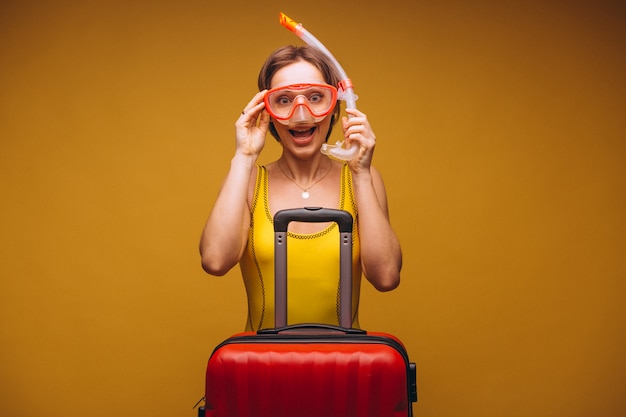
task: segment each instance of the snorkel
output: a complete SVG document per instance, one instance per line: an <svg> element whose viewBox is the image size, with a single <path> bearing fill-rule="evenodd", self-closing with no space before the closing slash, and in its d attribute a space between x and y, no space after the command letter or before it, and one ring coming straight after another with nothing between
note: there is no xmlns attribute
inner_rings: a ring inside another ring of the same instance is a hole
<svg viewBox="0 0 626 417"><path fill-rule="evenodd" d="M340 64L325 46L299 23L296 22L281 12L279 18L282 25L294 33L307 44L319 50L326 55L336 68L340 74L341 80L338 87L338 99L346 101L346 108L356 109L356 101L358 97L354 92L353 85L351 81ZM323 154L332 156L338 159L348 161L354 159L358 151L358 145L354 144L351 148L347 149L343 147L343 141L338 141L333 145L323 144L321 150Z"/></svg>

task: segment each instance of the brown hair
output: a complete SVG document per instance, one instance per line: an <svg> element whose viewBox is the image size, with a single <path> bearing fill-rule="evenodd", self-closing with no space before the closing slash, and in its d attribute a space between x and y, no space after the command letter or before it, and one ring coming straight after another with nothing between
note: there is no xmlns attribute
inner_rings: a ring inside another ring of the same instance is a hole
<svg viewBox="0 0 626 417"><path fill-rule="evenodd" d="M296 46L288 45L280 48L274 51L267 59L260 71L258 78L258 83L259 91L271 88L271 80L277 71L286 66L299 61L304 61L309 63L316 67L322 74L326 83L337 88L341 78L338 71L330 60L324 53L313 47L307 45L301 46ZM331 121L329 131L326 140L329 138L333 127L339 118L340 110L339 100L338 100L331 117ZM269 132L278 140L280 140L277 132L272 122L270 122Z"/></svg>

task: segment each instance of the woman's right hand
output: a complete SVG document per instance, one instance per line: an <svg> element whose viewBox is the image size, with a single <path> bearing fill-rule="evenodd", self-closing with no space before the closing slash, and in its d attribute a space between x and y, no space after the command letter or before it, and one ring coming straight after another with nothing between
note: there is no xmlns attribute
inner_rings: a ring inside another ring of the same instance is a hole
<svg viewBox="0 0 626 417"><path fill-rule="evenodd" d="M229 171L221 187L212 210L205 225L200 242L200 250L202 257L202 265L205 271L213 275L223 275L238 263L246 247L250 222L250 212L248 201L256 176L255 162L265 144L265 139L269 126L270 117L265 108L263 100L265 91L261 91L254 96L244 109L235 124L236 132L236 150L231 162Z"/></svg>
<svg viewBox="0 0 626 417"><path fill-rule="evenodd" d="M263 90L256 94L250 102L245 107L235 124L236 132L236 152L248 156L258 157L264 146L265 140L269 125L270 117L265 108L263 98L267 90Z"/></svg>

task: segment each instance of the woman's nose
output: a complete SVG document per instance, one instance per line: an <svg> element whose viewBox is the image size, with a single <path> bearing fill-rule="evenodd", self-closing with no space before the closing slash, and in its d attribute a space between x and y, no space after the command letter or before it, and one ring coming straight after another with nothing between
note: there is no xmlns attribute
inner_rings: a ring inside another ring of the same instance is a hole
<svg viewBox="0 0 626 417"><path fill-rule="evenodd" d="M314 120L313 116L304 103L298 103L297 101L291 121L295 123L302 122L310 122Z"/></svg>

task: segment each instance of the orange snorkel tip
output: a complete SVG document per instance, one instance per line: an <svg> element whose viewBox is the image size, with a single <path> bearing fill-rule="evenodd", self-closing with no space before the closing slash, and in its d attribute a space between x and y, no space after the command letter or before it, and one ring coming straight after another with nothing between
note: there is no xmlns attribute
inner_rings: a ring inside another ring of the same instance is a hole
<svg viewBox="0 0 626 417"><path fill-rule="evenodd" d="M297 29L296 28L298 24L297 22L290 18L285 14L281 12L280 11L279 17L280 23L286 28L295 33L297 33Z"/></svg>

